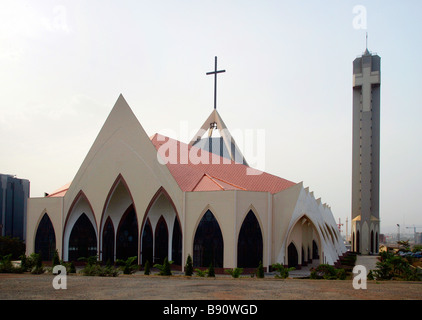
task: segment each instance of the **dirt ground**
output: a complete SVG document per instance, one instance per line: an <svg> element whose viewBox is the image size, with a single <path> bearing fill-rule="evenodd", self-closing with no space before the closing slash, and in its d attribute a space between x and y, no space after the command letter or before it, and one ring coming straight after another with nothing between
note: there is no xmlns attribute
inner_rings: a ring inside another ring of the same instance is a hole
<svg viewBox="0 0 422 320"><path fill-rule="evenodd" d="M36 275L26 274L0 274L0 300L7 300L360 300L422 300L422 282L376 281L368 281L366 290L354 290L351 280L342 280L279 279L271 278L260 279L252 278L245 278L235 279L225 276L218 276L214 279L208 278L177 276L165 277L161 276L129 275L121 275L115 278L93 277L88 277L80 275L68 275L67 280L67 290L57 290L53 288L53 280L55 276L51 274Z"/></svg>

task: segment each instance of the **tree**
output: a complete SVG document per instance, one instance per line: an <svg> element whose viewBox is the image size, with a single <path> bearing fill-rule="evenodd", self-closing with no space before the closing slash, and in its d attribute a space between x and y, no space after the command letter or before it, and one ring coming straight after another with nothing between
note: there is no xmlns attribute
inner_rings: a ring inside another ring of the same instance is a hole
<svg viewBox="0 0 422 320"><path fill-rule="evenodd" d="M188 276L192 276L193 274L193 266L192 259L190 255L189 254L186 261L185 270L185 275Z"/></svg>
<svg viewBox="0 0 422 320"><path fill-rule="evenodd" d="M214 267L212 261L211 263L208 270L208 277L215 277L215 272Z"/></svg>
<svg viewBox="0 0 422 320"><path fill-rule="evenodd" d="M261 262L260 260L259 265L256 271L256 274L258 278L263 278L265 277L264 273L264 269L262 264L262 260Z"/></svg>
<svg viewBox="0 0 422 320"><path fill-rule="evenodd" d="M144 267L144 274L146 275L150 275L150 265L149 260L147 260Z"/></svg>
<svg viewBox="0 0 422 320"><path fill-rule="evenodd" d="M52 267L57 266L55 265L60 265L60 261L59 257L58 250L56 249L53 256L52 263Z"/></svg>

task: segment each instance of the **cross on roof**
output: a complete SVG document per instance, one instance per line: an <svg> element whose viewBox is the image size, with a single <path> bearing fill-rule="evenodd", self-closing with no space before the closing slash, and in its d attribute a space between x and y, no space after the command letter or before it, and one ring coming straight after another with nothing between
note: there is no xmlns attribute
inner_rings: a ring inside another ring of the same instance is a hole
<svg viewBox="0 0 422 320"><path fill-rule="evenodd" d="M216 105L217 91L217 74L219 73L223 73L227 71L225 70L217 70L217 55L215 58L215 70L211 72L207 72L206 75L209 75L214 74L214 109L216 109Z"/></svg>

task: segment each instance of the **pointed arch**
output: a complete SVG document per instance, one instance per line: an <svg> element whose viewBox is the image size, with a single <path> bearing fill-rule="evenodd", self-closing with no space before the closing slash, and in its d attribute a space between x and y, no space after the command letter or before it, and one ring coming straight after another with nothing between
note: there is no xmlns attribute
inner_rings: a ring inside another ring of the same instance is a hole
<svg viewBox="0 0 422 320"><path fill-rule="evenodd" d="M251 209L248 213L243 221L239 234L238 238L237 253L237 266L244 268L254 268L258 267L259 263L263 261L263 238L261 228L258 220L255 214Z"/></svg>
<svg viewBox="0 0 422 320"><path fill-rule="evenodd" d="M213 213L208 209L202 217L197 227L194 238L193 259L193 265L196 267L209 267L211 263L217 268L223 268L224 250L224 243L222 233L219 225Z"/></svg>
<svg viewBox="0 0 422 320"><path fill-rule="evenodd" d="M62 250L64 261L76 261L78 257L89 257L81 255L97 255L98 237L97 223L93 209L89 200L83 191L81 189L73 201L66 217L64 228ZM85 239L80 241L76 240L76 236L79 232L81 235L77 237L85 237ZM78 228L73 233L75 225L79 221ZM73 232L72 243L70 240ZM84 215L81 221L78 220Z"/></svg>
<svg viewBox="0 0 422 320"><path fill-rule="evenodd" d="M78 259L84 257L86 258L97 255L97 238L95 229L91 222L86 213L82 213L77 220L74 225L70 234L69 241L69 250L68 257L69 261L78 261Z"/></svg>
<svg viewBox="0 0 422 320"><path fill-rule="evenodd" d="M284 250L284 256L288 259L284 261L286 265L296 264L296 266L306 265L310 258L315 259L320 256L320 251L315 254L315 250L322 248L321 243L322 239L325 239L324 229L322 225L317 224L306 214L302 214L292 223L287 235ZM296 259L291 246L289 255L289 247L292 242L294 243L299 262L292 261L288 260L290 255L291 259ZM306 258L307 250L304 250L302 255L302 247L312 249L312 253L310 252Z"/></svg>
<svg viewBox="0 0 422 320"><path fill-rule="evenodd" d="M51 261L53 257L54 253L56 249L56 240L54 227L50 219L48 214L45 212L43 216L38 225L35 238L34 248L34 252L41 255L42 261Z"/></svg>
<svg viewBox="0 0 422 320"><path fill-rule="evenodd" d="M137 213L136 208L131 191L123 175L119 173L112 185L104 202L100 225L100 246L102 249L100 258L104 261L109 260L121 259L125 260L130 257L134 256L138 256L139 234ZM114 228L114 239L111 243L111 235L110 222ZM108 234L108 240L105 244L106 234ZM111 256L112 251L113 255Z"/></svg>
<svg viewBox="0 0 422 320"><path fill-rule="evenodd" d="M149 228L145 226L149 220L151 230L155 230L152 239L152 244L154 256L153 260L158 263L162 264L165 257L174 261L174 266L182 266L182 242L183 234L181 226L180 219L177 209L172 199L164 187L161 186L156 192L150 201L144 215L141 228L142 232L140 237L141 247L142 251L151 249L144 248L143 242L144 240L148 242L150 239ZM142 257L142 261L144 262L147 260ZM167 232L164 232L164 225ZM176 253L176 257L172 255ZM151 264L153 262L149 260Z"/></svg>

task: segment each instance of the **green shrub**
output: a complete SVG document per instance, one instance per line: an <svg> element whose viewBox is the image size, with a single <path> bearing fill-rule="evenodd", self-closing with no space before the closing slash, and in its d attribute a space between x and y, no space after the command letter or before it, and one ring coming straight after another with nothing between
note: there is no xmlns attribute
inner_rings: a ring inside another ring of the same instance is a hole
<svg viewBox="0 0 422 320"><path fill-rule="evenodd" d="M59 257L58 250L56 249L53 256L52 263L52 267L57 266L55 265L60 265L60 261Z"/></svg>
<svg viewBox="0 0 422 320"><path fill-rule="evenodd" d="M171 276L172 274L170 267L170 265L174 262L172 261L168 261L167 256L164 260L164 261L163 265L157 264L154 265L154 268L156 268L160 270L159 274L165 276Z"/></svg>
<svg viewBox="0 0 422 320"><path fill-rule="evenodd" d="M34 274L41 274L45 272L45 269L42 264L42 259L40 254L33 253L30 257L31 258L33 262L33 266L31 270L31 273Z"/></svg>
<svg viewBox="0 0 422 320"><path fill-rule="evenodd" d="M19 259L19 257L25 254L25 249L26 247L24 242L18 238L12 238L9 236L1 236L0 239L0 256L2 257L10 254L11 256L10 260L14 260Z"/></svg>
<svg viewBox="0 0 422 320"><path fill-rule="evenodd" d="M224 271L229 274L234 278L239 278L240 276L243 272L243 268L236 268L232 269L228 269Z"/></svg>
<svg viewBox="0 0 422 320"><path fill-rule="evenodd" d="M189 254L186 261L185 270L185 275L188 276L192 276L193 272L193 266L192 259L190 255Z"/></svg>
<svg viewBox="0 0 422 320"><path fill-rule="evenodd" d="M273 264L272 267L279 272L278 276L276 273L275 277L278 278L285 279L289 277L289 272L294 270L297 269L293 267L287 268L289 267L283 267L285 266L279 263L275 263L277 264Z"/></svg>
<svg viewBox="0 0 422 320"><path fill-rule="evenodd" d="M111 277L117 277L119 273L117 269L112 266L102 266L98 264L88 264L79 272L85 276L90 276Z"/></svg>
<svg viewBox="0 0 422 320"><path fill-rule="evenodd" d="M209 270L208 269L204 270L202 270L198 268L196 270L195 268L196 275L200 277L204 277L208 275Z"/></svg>
<svg viewBox="0 0 422 320"><path fill-rule="evenodd" d="M11 260L12 256L12 254L9 254L1 257L0 255L0 273L20 273L24 272L24 270L21 266L19 267L15 267L12 262Z"/></svg>
<svg viewBox="0 0 422 320"><path fill-rule="evenodd" d="M116 265L119 265L121 268L123 272L123 274L132 274L138 270L139 268L137 264L136 265L137 256L134 256L127 259L128 260L117 259L116 261Z"/></svg>

